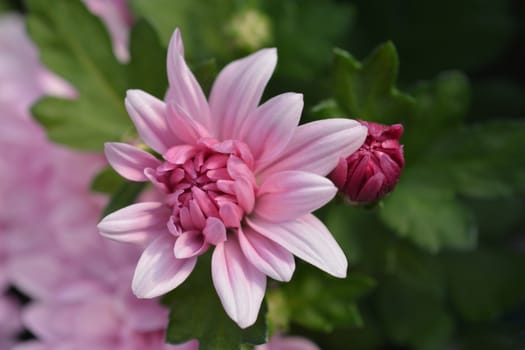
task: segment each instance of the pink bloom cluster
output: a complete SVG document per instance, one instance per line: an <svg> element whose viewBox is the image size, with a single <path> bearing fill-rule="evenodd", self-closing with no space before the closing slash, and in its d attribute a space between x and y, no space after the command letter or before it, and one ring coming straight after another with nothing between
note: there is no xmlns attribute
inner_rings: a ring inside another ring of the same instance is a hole
<svg viewBox="0 0 525 350"><path fill-rule="evenodd" d="M403 133L403 127L400 123L390 126L372 122L358 121L369 129L365 143L357 151L346 158L341 158L337 166L329 177L353 204L368 204L375 203L393 190L399 179L405 163L403 149L399 141Z"/></svg>
<svg viewBox="0 0 525 350"><path fill-rule="evenodd" d="M164 345L164 334L168 312L154 300L139 300L131 294L129 283L139 251L134 247L126 247L100 238L96 231L96 223L106 200L88 192L91 177L106 163L100 155L79 154L48 143L43 131L29 116L30 105L44 94L74 96L74 92L67 84L51 74L39 63L36 50L26 35L22 18L16 15L4 15L0 20L0 105L2 126L0 130L0 147L8 152L2 152L0 159L0 269L0 291L12 284L33 300L22 311L22 324L39 338L35 341L19 344L16 349L175 349L194 350L198 345L194 342L181 346ZM15 334L20 328L20 312L12 300L1 297L0 302L0 349L11 349Z"/></svg>
<svg viewBox="0 0 525 350"><path fill-rule="evenodd" d="M337 277L346 277L347 262L344 254L325 226L311 213L332 199L337 190L325 176L335 167L340 157L346 157L360 147L366 136L366 128L354 120L336 119L320 121L298 126L303 104L302 95L293 93L278 95L259 106L260 99L277 63L276 49L264 49L227 65L219 74L212 88L208 101L185 61L183 43L177 28L169 45L167 61L169 88L164 102L140 90L129 90L124 104L141 138L151 149L162 156L160 160L142 149L123 143L106 143L106 157L115 170L125 178L134 181L150 181L163 195L163 201L137 203L109 215L98 225L101 235L120 241L147 244L136 268L132 284L133 292L140 298L157 297L177 287L189 276L199 256L212 249L212 277L215 288L228 315L243 329L255 322L265 292L267 276L279 281L289 281L295 268L294 255Z"/></svg>

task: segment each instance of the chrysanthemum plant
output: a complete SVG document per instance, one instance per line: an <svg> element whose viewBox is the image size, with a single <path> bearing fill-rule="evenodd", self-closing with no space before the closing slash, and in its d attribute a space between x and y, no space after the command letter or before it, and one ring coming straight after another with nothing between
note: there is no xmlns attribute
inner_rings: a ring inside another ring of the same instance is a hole
<svg viewBox="0 0 525 350"><path fill-rule="evenodd" d="M213 61L189 61L181 35L195 28L175 29L176 23L170 24L171 39L163 44L156 31L166 36L165 10L140 1L135 2L136 17L152 20L138 19L130 32L130 62L119 63L112 53L110 41L100 22L74 0L52 0L53 6L38 0L28 0L28 28L46 66L75 85L78 97L72 100L45 97L33 107L33 114L55 142L88 151L103 152L111 166L94 179L93 190L109 194L110 200L97 228L104 237L144 247L130 287L138 298L162 297L162 303L172 310L167 324L167 342L175 344L198 338L200 349L240 349L243 344L263 344L270 333L287 331L294 323L319 332L364 325L355 301L376 284L362 272L387 280L377 293L380 316L393 340L410 344L412 332L397 334L396 303L388 303L388 297L402 288L388 279L399 275L412 282L411 269L402 267L407 255L416 260L425 255L413 246L435 253L443 248L472 249L477 241L471 213L454 194L493 195L481 183L492 180L501 193L513 189L519 178L482 171L496 164L507 167L507 160L517 156L514 146L524 125L487 125L475 130L458 128L465 113L468 83L463 75L453 71L412 89L413 97L396 89L398 59L393 43L382 44L361 63L344 50L335 49L333 96L304 114L302 94L279 91L276 97L262 98L266 87L278 63L278 49L263 48L217 67ZM483 138L491 129L503 143L489 143ZM431 310L445 306L441 295L433 302ZM360 269L348 274L347 258ZM448 327L437 341L444 342L452 331ZM479 147L488 155L484 161L477 160ZM441 176L442 164L449 164L452 170ZM462 145L464 153L450 147L451 142ZM340 188L342 200L331 201L339 190L330 179ZM434 265L433 258L421 258L422 264ZM444 97L442 85L455 87ZM217 51L222 58L236 55ZM504 150L506 159L494 158ZM448 322L445 311L438 320ZM476 181L465 181L465 172ZM475 140L468 140L464 134L474 135ZM399 188L389 195L399 180ZM434 280L425 285L440 285ZM309 122L300 119L306 113Z"/></svg>

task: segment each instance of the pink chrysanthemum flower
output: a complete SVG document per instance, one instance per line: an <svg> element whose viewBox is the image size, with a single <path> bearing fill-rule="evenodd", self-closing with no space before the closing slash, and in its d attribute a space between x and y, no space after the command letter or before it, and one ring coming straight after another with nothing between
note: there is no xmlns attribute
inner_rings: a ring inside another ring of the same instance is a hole
<svg viewBox="0 0 525 350"><path fill-rule="evenodd" d="M136 147L121 143L106 143L105 153L110 163L119 174L132 181L149 181L164 194L164 201L137 203L106 216L98 226L102 235L115 240L148 244L138 262L131 287L138 297L152 298L173 290L187 278L195 266L198 256L212 248L212 280L227 314L241 327L248 327L255 322L266 289L266 276L281 281L289 281L295 268L294 255L337 277L346 277L347 262L344 254L325 226L310 213L330 201L338 190L325 176L337 165L339 157L346 157L360 147L368 131L357 122L346 119L334 119L315 122L297 127L303 106L302 95L293 93L279 95L258 106L264 89L276 65L277 59L276 49L263 49L245 58L233 62L224 68L215 81L208 101L184 59L180 32L176 29L169 46L167 62L169 89L164 102L140 90L127 91L126 107L143 141L164 159L159 159Z"/></svg>

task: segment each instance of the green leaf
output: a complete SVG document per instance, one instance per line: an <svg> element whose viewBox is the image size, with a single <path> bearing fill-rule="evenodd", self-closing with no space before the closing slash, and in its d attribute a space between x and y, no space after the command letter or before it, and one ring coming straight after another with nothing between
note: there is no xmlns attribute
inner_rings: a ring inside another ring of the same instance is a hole
<svg viewBox="0 0 525 350"><path fill-rule="evenodd" d="M392 43L387 42L376 49L361 63L348 53L339 49L335 50L334 74L335 78L335 97L340 107L349 115L356 118L390 124L406 121L414 112L414 99L408 95L402 93L395 87L398 71L398 59L396 49Z"/></svg>
<svg viewBox="0 0 525 350"><path fill-rule="evenodd" d="M347 40L353 52L361 54L370 51L375 43L390 40L395 41L405 68L403 75L408 81L432 76L445 69L454 68L474 72L491 62L504 52L513 36L513 31L518 23L516 11L511 10L513 1L505 0L492 1L480 0L468 0L458 1L454 0L412 1L384 1L352 0L359 15L359 20ZM442 21L446 17L446 26Z"/></svg>
<svg viewBox="0 0 525 350"><path fill-rule="evenodd" d="M525 122L521 120L502 120L467 126L454 130L435 142L431 150L425 154L425 161L418 164L420 171L434 172L436 178L441 177L440 181L456 191L469 196L480 197L508 196L517 191L521 192L525 191L524 179L525 175L525 164L523 160L523 135L525 135ZM447 169L446 173L437 169Z"/></svg>
<svg viewBox="0 0 525 350"><path fill-rule="evenodd" d="M123 186L127 181L123 178L110 167L106 167L106 168L99 172L92 181L91 186L92 191L104 193L111 194L117 189Z"/></svg>
<svg viewBox="0 0 525 350"><path fill-rule="evenodd" d="M154 28L145 20L141 19L133 26L130 36L130 54L131 58L127 68L127 74L129 78L129 88L134 89L139 88L161 99L164 97L168 85L166 67L166 50L162 45Z"/></svg>
<svg viewBox="0 0 525 350"><path fill-rule="evenodd" d="M126 88L126 81L124 68L114 57L109 37L100 20L89 12L80 1L56 0L45 2L38 0L27 0L28 12L27 25L31 38L38 46L42 60L48 68L74 85L79 95L77 99L64 101L56 98L46 98L31 110L39 122L47 129L49 137L54 141L73 147L88 150L102 150L104 140L117 140L132 125L124 109L124 96Z"/></svg>
<svg viewBox="0 0 525 350"><path fill-rule="evenodd" d="M328 118L341 117L345 115L345 114L338 105L334 99L327 99L322 101L316 105L312 109L312 115L317 119L324 119Z"/></svg>
<svg viewBox="0 0 525 350"><path fill-rule="evenodd" d="M211 278L209 254L200 257L197 266L192 273L189 279L163 298L162 302L171 308L166 337L168 343L175 344L182 343L194 339L199 340L199 350L240 350L242 344L261 344L267 342L267 332L265 319L266 309L265 305L261 308L258 319L254 325L246 329L240 329L226 314L212 284Z"/></svg>
<svg viewBox="0 0 525 350"><path fill-rule="evenodd" d="M525 301L525 281L523 277L523 266L525 266L525 255L502 249L482 249L468 254L452 254L445 260L451 298L452 302L463 318L468 321L482 321L493 320L503 315L504 312L511 310Z"/></svg>
<svg viewBox="0 0 525 350"><path fill-rule="evenodd" d="M355 301L368 292L375 284L373 280L368 277L354 274L343 280L329 277L325 275L306 273L302 275L296 273L293 281L281 287L283 292L286 297L291 320L299 325L328 333L338 327L362 326L362 321Z"/></svg>
<svg viewBox="0 0 525 350"><path fill-rule="evenodd" d="M436 138L443 133L460 125L464 117L468 111L470 99L470 88L468 80L464 74L454 71L440 73L434 80L420 83L413 89L412 93L416 100L416 107L413 115L409 122L405 124L405 134L402 141L405 145L405 156L408 163L412 162L415 158L427 149L432 143L428 141Z"/></svg>
<svg viewBox="0 0 525 350"><path fill-rule="evenodd" d="M444 247L459 249L472 249L476 244L477 234L471 214L455 197L454 192L445 188L436 187L431 181L419 182L418 174L407 169L401 179L394 192L384 200L384 204L380 211L380 216L385 223L389 227L402 237L406 238L430 252L435 253Z"/></svg>
<svg viewBox="0 0 525 350"><path fill-rule="evenodd" d="M103 217L115 211L120 209L133 203L145 187L145 183L129 182L125 182L112 195L108 204L102 213L102 217Z"/></svg>
<svg viewBox="0 0 525 350"><path fill-rule="evenodd" d="M214 58L210 59L204 60L192 65L192 70L195 76L206 95L211 91L211 88L216 77L218 73L218 69L216 61Z"/></svg>

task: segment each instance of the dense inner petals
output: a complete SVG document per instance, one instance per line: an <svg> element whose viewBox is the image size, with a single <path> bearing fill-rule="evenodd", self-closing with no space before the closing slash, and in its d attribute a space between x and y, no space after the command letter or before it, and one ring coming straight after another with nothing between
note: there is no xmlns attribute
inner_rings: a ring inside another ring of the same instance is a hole
<svg viewBox="0 0 525 350"><path fill-rule="evenodd" d="M247 146L239 141L231 140L220 142L210 138L200 139L196 145L183 145L170 148L163 156L165 161L155 169L151 168L146 169L145 174L156 187L166 194L166 202L172 209L172 215L167 225L170 232L177 237L184 235L183 241L191 242L192 254L199 254L204 252L210 244L215 245L226 240L227 232L238 228L241 224L243 217L253 211L255 195L257 188L253 171L253 158ZM189 249L178 249L179 254L188 254Z"/></svg>

